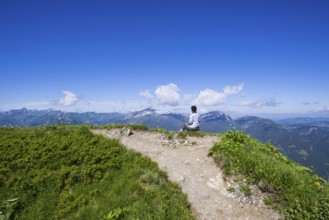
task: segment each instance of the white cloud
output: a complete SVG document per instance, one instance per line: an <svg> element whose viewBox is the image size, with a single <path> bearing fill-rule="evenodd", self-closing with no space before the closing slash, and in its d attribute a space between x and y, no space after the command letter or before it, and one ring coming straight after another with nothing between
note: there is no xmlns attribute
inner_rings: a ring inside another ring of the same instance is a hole
<svg viewBox="0 0 329 220"><path fill-rule="evenodd" d="M62 91L62 92L64 96L60 99L56 101L55 100L55 104L60 106L65 107L71 106L77 103L78 99L76 95L73 93L69 91Z"/></svg>
<svg viewBox="0 0 329 220"><path fill-rule="evenodd" d="M195 104L203 106L213 106L220 105L226 103L228 98L233 95L238 93L243 90L244 85L242 82L240 85L234 86L225 86L223 92L218 92L214 90L208 88L204 90L200 91L199 95L197 97L194 101Z"/></svg>
<svg viewBox="0 0 329 220"><path fill-rule="evenodd" d="M214 90L207 88L207 89L200 91L199 95L197 97L194 101L197 105L201 105L210 106L218 105L222 104L226 102L228 96L224 93L220 93Z"/></svg>
<svg viewBox="0 0 329 220"><path fill-rule="evenodd" d="M153 98L154 97L149 90L147 90L140 92L139 95L144 97L147 98Z"/></svg>
<svg viewBox="0 0 329 220"><path fill-rule="evenodd" d="M238 93L243 90L244 86L244 83L239 84L241 85L233 86L225 86L224 90L224 94L229 95L227 96L232 95L233 95Z"/></svg>
<svg viewBox="0 0 329 220"><path fill-rule="evenodd" d="M155 91L155 93L156 97L161 104L166 105L175 106L179 105L180 96L179 91L179 89L177 85L173 83L171 83L169 84L160 86L159 85Z"/></svg>
<svg viewBox="0 0 329 220"><path fill-rule="evenodd" d="M184 94L183 99L184 101L189 102L191 99L192 101L193 95L191 94Z"/></svg>
<svg viewBox="0 0 329 220"><path fill-rule="evenodd" d="M317 108L313 111L318 113L325 112L329 112L329 106L322 106Z"/></svg>
<svg viewBox="0 0 329 220"><path fill-rule="evenodd" d="M241 102L237 104L241 106L246 106L254 108L271 107L275 107L279 105L281 103L279 102L278 102L274 99L270 99L268 100L249 100L241 101Z"/></svg>

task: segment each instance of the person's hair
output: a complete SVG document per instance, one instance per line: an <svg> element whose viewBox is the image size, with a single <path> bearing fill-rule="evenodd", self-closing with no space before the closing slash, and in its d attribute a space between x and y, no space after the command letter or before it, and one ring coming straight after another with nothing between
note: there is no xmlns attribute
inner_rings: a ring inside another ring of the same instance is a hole
<svg viewBox="0 0 329 220"><path fill-rule="evenodd" d="M191 106L191 108L192 112L196 112L197 111L197 107L195 106Z"/></svg>

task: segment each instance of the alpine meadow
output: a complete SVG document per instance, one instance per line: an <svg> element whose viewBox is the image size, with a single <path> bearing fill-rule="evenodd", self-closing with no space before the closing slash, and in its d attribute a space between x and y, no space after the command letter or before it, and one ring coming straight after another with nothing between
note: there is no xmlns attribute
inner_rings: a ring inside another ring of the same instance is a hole
<svg viewBox="0 0 329 220"><path fill-rule="evenodd" d="M154 162L138 153L129 151L116 140L109 140L97 135L93 135L86 126L47 126L49 127L25 128L0 128L0 196L1 200L0 213L1 219L87 219L193 219L186 196L181 191L179 186L168 181L166 173L160 170Z"/></svg>

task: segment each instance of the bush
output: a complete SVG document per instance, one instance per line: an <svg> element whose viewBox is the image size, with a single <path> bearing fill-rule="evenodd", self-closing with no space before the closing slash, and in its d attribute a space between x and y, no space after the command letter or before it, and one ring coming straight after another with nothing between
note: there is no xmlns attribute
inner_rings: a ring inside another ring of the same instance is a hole
<svg viewBox="0 0 329 220"><path fill-rule="evenodd" d="M18 198L18 202L10 204L8 202L0 206L0 220L6 215L16 219L49 219L50 215L52 219L112 219L116 218L139 219L193 219L186 196L181 191L179 186L168 181L166 173L159 170L156 163L138 153L128 150L116 140L107 139L101 136L93 135L87 126L49 126L47 127L25 128L0 128L0 201L8 200L12 198ZM136 126L140 129L146 129L145 126Z"/></svg>
<svg viewBox="0 0 329 220"><path fill-rule="evenodd" d="M220 142L216 143L209 152L227 175L238 174L243 174L254 183L258 185L263 191L273 193L267 202L284 214L286 219L329 219L329 187L327 182L323 179L315 174L309 169L291 161L285 156L278 151L280 150L268 143L263 144L257 140L253 138L241 131L228 131L222 138Z"/></svg>

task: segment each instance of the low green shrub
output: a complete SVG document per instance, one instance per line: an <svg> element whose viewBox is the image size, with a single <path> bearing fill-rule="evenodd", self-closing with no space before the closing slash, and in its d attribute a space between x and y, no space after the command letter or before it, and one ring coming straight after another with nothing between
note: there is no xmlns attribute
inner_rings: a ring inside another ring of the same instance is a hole
<svg viewBox="0 0 329 220"><path fill-rule="evenodd" d="M268 192L272 194L265 202L271 205L282 212L286 219L329 219L329 187L327 182L323 179L315 174L309 169L289 160L287 157L280 153L278 148L276 148L269 143L264 144L241 131L228 131L214 147L210 149L209 153L219 165L226 175L235 175L242 174L248 178L253 183L258 185L263 192Z"/></svg>
<svg viewBox="0 0 329 220"><path fill-rule="evenodd" d="M207 133L206 132L198 131L188 131L187 134L189 136L199 137L203 137L207 135Z"/></svg>
<svg viewBox="0 0 329 220"><path fill-rule="evenodd" d="M49 126L47 127L23 128L0 128L0 201L5 201L14 198L19 198L17 203L2 203L0 207L0 219L9 219L3 216L10 216L10 219L87 219L194 219L186 197L179 186L168 181L167 174L160 170L156 163L138 153L128 150L117 140L107 139L99 135L95 135L91 133L88 126ZM146 127L134 125L133 129L146 129Z"/></svg>

